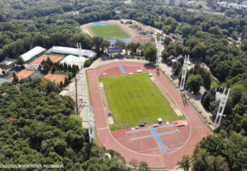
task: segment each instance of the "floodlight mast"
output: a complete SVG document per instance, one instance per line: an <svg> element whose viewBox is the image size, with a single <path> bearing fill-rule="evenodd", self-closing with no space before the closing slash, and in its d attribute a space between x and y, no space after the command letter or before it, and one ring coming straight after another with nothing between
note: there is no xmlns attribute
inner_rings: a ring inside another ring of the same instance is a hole
<svg viewBox="0 0 247 171"><path fill-rule="evenodd" d="M228 97L229 97L230 89L229 87L228 91L226 95L226 89L225 87L223 93L221 97L219 106L216 117L214 121L214 126L213 128L214 130L218 128L220 124L223 114L227 101Z"/></svg>
<svg viewBox="0 0 247 171"><path fill-rule="evenodd" d="M157 39L158 47L156 59L156 65L158 68L159 64L160 52L161 44L161 40L160 42L161 37L160 35Z"/></svg>
<svg viewBox="0 0 247 171"><path fill-rule="evenodd" d="M185 54L185 56L183 67L183 70L181 79L180 84L180 89L181 91L184 90L185 79L186 79L187 68L189 61L189 55L187 55L187 59Z"/></svg>
<svg viewBox="0 0 247 171"><path fill-rule="evenodd" d="M78 51L79 63L80 67L80 71L83 70L83 61L82 52L81 43L77 43Z"/></svg>
<svg viewBox="0 0 247 171"><path fill-rule="evenodd" d="M90 142L91 143L95 143L95 129L94 118L93 109L91 105L87 111L88 123L89 138Z"/></svg>
<svg viewBox="0 0 247 171"><path fill-rule="evenodd" d="M92 106L89 106L89 109L87 109L88 128L90 143L95 143L95 128L94 117L93 110ZM81 92L85 91L86 90L85 85L86 81L85 80L85 76L83 68L83 61L82 52L81 43L77 43L78 53L79 62L80 68L79 76L79 80L82 79L83 84L81 86Z"/></svg>

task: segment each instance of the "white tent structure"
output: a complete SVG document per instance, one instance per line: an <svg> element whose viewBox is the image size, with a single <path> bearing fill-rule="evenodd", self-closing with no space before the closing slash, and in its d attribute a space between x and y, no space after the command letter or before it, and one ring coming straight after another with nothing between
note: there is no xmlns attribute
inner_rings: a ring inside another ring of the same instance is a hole
<svg viewBox="0 0 247 171"><path fill-rule="evenodd" d="M66 55L74 55L79 56L78 51L78 49L76 48L63 47L59 46L53 46L52 48L47 51L47 53L63 54ZM82 56L90 58L96 56L96 53L90 50L88 50L82 49Z"/></svg>
<svg viewBox="0 0 247 171"><path fill-rule="evenodd" d="M62 61L59 62L62 63L67 63L69 65L73 66L74 65L78 65L79 69L81 69L80 66L80 64L79 57L71 55L66 56ZM85 62L86 58L82 57L81 56L83 63Z"/></svg>
<svg viewBox="0 0 247 171"><path fill-rule="evenodd" d="M21 55L20 57L22 57L25 62L29 60L35 56L41 53L46 51L46 49L39 46L36 46L36 47Z"/></svg>

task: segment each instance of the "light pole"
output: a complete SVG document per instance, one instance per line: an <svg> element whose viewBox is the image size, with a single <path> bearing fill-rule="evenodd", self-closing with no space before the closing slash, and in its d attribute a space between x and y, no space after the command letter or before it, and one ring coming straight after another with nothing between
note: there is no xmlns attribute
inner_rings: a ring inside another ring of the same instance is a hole
<svg viewBox="0 0 247 171"><path fill-rule="evenodd" d="M230 89L229 87L228 91L226 95L226 89L225 87L223 93L221 97L219 106L216 117L214 121L214 129L213 127L214 131L220 124L223 114L227 101L228 97L229 97Z"/></svg>
<svg viewBox="0 0 247 171"><path fill-rule="evenodd" d="M184 86L186 78L187 68L189 61L189 55L187 55L187 59L185 54L185 56L183 67L183 70L181 79L180 84L180 89L181 91L184 90Z"/></svg>

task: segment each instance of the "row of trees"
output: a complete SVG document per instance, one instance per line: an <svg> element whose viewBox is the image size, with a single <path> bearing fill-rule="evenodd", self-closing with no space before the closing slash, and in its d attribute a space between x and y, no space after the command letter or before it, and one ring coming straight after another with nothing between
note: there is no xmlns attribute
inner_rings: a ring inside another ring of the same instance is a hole
<svg viewBox="0 0 247 171"><path fill-rule="evenodd" d="M52 62L50 58L48 56L47 60L44 60L42 61L40 66L39 67L41 70L42 66L44 70L48 72L49 71L51 70L54 74L55 71L64 72L70 72L75 76L76 74L79 70L79 66L77 65L72 65L72 66L67 64L67 63Z"/></svg>
<svg viewBox="0 0 247 171"><path fill-rule="evenodd" d="M204 86L205 89L210 90L211 84L211 73L207 70L204 68L200 66L202 65L198 62L197 62L194 67L190 69L187 73L186 78L186 85L193 93L197 94L200 90L201 86ZM180 71L179 78L180 80L181 78L182 73ZM181 64L179 67L181 68Z"/></svg>
<svg viewBox="0 0 247 171"><path fill-rule="evenodd" d="M116 47L122 47L126 52L127 55L129 51L131 55L136 54L140 55L144 55L146 60L148 60L152 62L155 62L156 60L157 52L157 48L151 44L149 43L144 44L140 44L139 42L136 43L132 42L126 45L126 44L123 40L119 39L117 39L114 45Z"/></svg>

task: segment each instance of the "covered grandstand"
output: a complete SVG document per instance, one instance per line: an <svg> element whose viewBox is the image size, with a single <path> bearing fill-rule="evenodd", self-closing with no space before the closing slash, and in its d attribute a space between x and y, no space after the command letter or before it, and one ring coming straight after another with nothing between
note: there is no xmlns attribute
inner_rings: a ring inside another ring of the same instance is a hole
<svg viewBox="0 0 247 171"><path fill-rule="evenodd" d="M78 49L76 48L63 47L59 46L53 46L53 47L46 52L46 53L55 54L71 55L75 55L78 56ZM88 58L90 58L96 56L96 53L90 50L88 50L82 49L82 56Z"/></svg>
<svg viewBox="0 0 247 171"><path fill-rule="evenodd" d="M25 62L27 63L28 62L33 58L36 56L38 56L45 52L46 50L46 49L39 46L36 46L36 47L21 55L20 58L21 56L24 61Z"/></svg>
<svg viewBox="0 0 247 171"><path fill-rule="evenodd" d="M65 57L60 63L67 63L69 65L73 66L74 65L78 65L79 69L80 68L80 64L79 57L71 55L69 55ZM80 57L82 58L82 63L83 65L86 59L84 57Z"/></svg>

